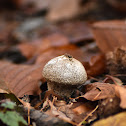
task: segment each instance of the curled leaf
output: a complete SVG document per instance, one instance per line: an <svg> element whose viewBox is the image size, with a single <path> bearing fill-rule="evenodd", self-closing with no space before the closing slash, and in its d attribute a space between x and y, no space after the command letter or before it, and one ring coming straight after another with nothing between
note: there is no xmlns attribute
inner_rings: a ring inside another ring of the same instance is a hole
<svg viewBox="0 0 126 126"><path fill-rule="evenodd" d="M126 88L122 87L118 85L116 85L115 88L116 94L120 99L120 107L124 109L126 109Z"/></svg>

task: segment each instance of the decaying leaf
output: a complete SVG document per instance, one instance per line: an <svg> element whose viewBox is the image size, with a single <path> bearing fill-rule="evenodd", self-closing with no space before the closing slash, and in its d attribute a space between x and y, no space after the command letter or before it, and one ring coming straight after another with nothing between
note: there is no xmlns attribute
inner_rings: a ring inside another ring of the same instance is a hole
<svg viewBox="0 0 126 126"><path fill-rule="evenodd" d="M92 56L88 64L88 62L83 62L84 65L87 71L87 74L90 76L94 76L99 75L105 72L106 68L106 64L105 57L103 54L99 54L95 56Z"/></svg>
<svg viewBox="0 0 126 126"><path fill-rule="evenodd" d="M69 39L64 35L60 33L54 33L44 38L40 41L41 42L37 44L38 48L37 52L36 53L37 55L38 53L38 55L47 50L50 48L56 47L60 47L69 45Z"/></svg>
<svg viewBox="0 0 126 126"><path fill-rule="evenodd" d="M9 40L10 38L9 37L13 30L14 30L18 23L17 21L13 22L14 21L9 21L9 22L5 20L7 19L2 18L1 17L0 23L0 27L1 27L0 31L1 37L0 35L0 40L2 43L6 43L7 45L7 43L11 44L15 42Z"/></svg>
<svg viewBox="0 0 126 126"><path fill-rule="evenodd" d="M120 107L124 109L126 109L126 88L122 87L118 85L116 85L115 88L116 94L120 99Z"/></svg>
<svg viewBox="0 0 126 126"><path fill-rule="evenodd" d="M19 49L23 56L24 56L29 59L30 58L34 55L37 49L38 49L37 46L30 43L22 43L18 45L17 48Z"/></svg>
<svg viewBox="0 0 126 126"><path fill-rule="evenodd" d="M122 111L122 108L121 110L119 103L120 105L120 99L116 96L114 97L110 97L103 99L99 100L98 103L99 107L97 113L98 114L100 118L104 118L114 114L118 113Z"/></svg>
<svg viewBox="0 0 126 126"><path fill-rule="evenodd" d="M55 116L63 120L75 125L76 123L76 125L80 123L84 118L85 117L87 117L90 112L95 108L95 104L94 106L91 102L82 103L84 102L75 102L68 104L66 104L66 102L61 100L57 100L55 97L52 102L48 99L47 98L43 107L45 107L49 105L51 108L52 109L48 109L46 112L47 114ZM96 116L96 115L90 115L92 119L97 117Z"/></svg>
<svg viewBox="0 0 126 126"><path fill-rule="evenodd" d="M6 82L5 83L5 85L0 88L2 89L7 88L17 96L19 97L24 95L25 94L38 94L40 93L39 82L42 78L41 73L41 66L37 65L33 65L29 66L25 65L16 65L11 63L5 62L0 62L0 76L2 77L2 81Z"/></svg>
<svg viewBox="0 0 126 126"><path fill-rule="evenodd" d="M91 105L91 104L87 102L88 103L79 102L75 102L77 103L73 103L72 107L71 107L74 112L78 115L80 115L80 114L88 112L94 109L93 105Z"/></svg>
<svg viewBox="0 0 126 126"><path fill-rule="evenodd" d="M48 126L46 125L53 126L60 126L58 125L65 126L71 126L71 124L70 124L65 121L59 119L59 118L48 115L43 112L42 112L38 110L32 109L30 111L30 118L36 122L34 123L38 126Z"/></svg>
<svg viewBox="0 0 126 126"><path fill-rule="evenodd" d="M8 93L6 94L10 93L6 91L7 90L0 89L0 93Z"/></svg>
<svg viewBox="0 0 126 126"><path fill-rule="evenodd" d="M83 124L86 124L86 121L88 117L92 116L92 115L98 108L98 104L95 109L90 112L82 121L83 122L81 122L77 125L80 126Z"/></svg>
<svg viewBox="0 0 126 126"><path fill-rule="evenodd" d="M114 75L119 74L125 74L126 68L126 49L123 47L119 48L118 48L113 52L108 53L106 57L107 57L107 67L111 75L112 74Z"/></svg>
<svg viewBox="0 0 126 126"><path fill-rule="evenodd" d="M79 123L79 125L83 123L83 121L89 122L87 121L91 120L92 120L92 121L96 119L97 117L98 116L94 113L93 112L94 108L95 110L95 104L94 104L91 102L83 102L85 103L81 102L76 102L78 103L73 103L73 104L70 109L72 109L73 113L74 111L74 116L73 120L78 123Z"/></svg>
<svg viewBox="0 0 126 126"><path fill-rule="evenodd" d="M109 81L114 81L112 82L116 85L123 85L122 81L118 78L116 77L114 77L110 75L106 75L106 77L103 82L106 83L112 83L108 81L111 80Z"/></svg>
<svg viewBox="0 0 126 126"><path fill-rule="evenodd" d="M108 5L109 4L118 11L125 12L126 12L126 7L125 9L126 5L126 1L125 0L119 1L121 0L117 1L119 0L107 0Z"/></svg>
<svg viewBox="0 0 126 126"><path fill-rule="evenodd" d="M69 3L67 0L61 1L63 0L54 0L56 1L52 3L52 1L49 8L50 10L47 16L47 19L51 21L56 21L60 20L67 19L74 17L76 15L81 12L81 6L79 5L79 1L74 0L70 1L72 0L69 0ZM72 6L69 6L70 5Z"/></svg>
<svg viewBox="0 0 126 126"><path fill-rule="evenodd" d="M60 29L61 33L62 33L67 36L68 40L69 38L70 43L76 43L74 44L81 42L85 42L86 44L86 41L94 40L92 39L94 38L90 28L90 25L88 23L80 21L71 21L67 22L69 21L58 24L58 29Z"/></svg>
<svg viewBox="0 0 126 126"><path fill-rule="evenodd" d="M64 113L63 112L58 110L53 104L50 100L48 102L51 108L50 111L45 112L47 113L47 114L55 116L61 119L74 125L77 125L77 123L73 122L71 118L68 117L71 115L73 115L73 112L69 110L70 113L67 114L71 114L69 116Z"/></svg>
<svg viewBox="0 0 126 126"><path fill-rule="evenodd" d="M92 126L125 126L126 122L125 116L126 118L126 112L122 112L122 113L117 114L113 116L111 116L105 119L100 120L94 123Z"/></svg>
<svg viewBox="0 0 126 126"><path fill-rule="evenodd" d="M43 38L43 39L36 40L31 43L23 43L18 45L17 48L21 51L23 55L29 59L30 58L35 55L38 55L42 53L48 49L54 47L58 47L62 46L69 45L69 41L67 37L64 37L66 36L60 33L52 33L52 34L48 36Z"/></svg>
<svg viewBox="0 0 126 126"><path fill-rule="evenodd" d="M114 87L116 86L108 83L104 83L97 82L93 83L92 83L85 86L85 92L87 92L83 95L79 97L83 97L87 99L88 100L94 101L107 98L112 97L116 96L115 95L115 90Z"/></svg>
<svg viewBox="0 0 126 126"><path fill-rule="evenodd" d="M125 25L126 27L125 21L118 20L114 20L112 21L104 21L96 22L93 26L94 36L96 40L96 42L98 46L101 50L101 51L105 53L110 51L114 51L116 48L120 48L121 46L125 47L126 45L125 40L126 42L125 38L126 40L125 35Z"/></svg>
<svg viewBox="0 0 126 126"><path fill-rule="evenodd" d="M39 64L44 64L53 58L58 56L61 55L66 54L66 53L71 55L75 58L82 62L84 58L84 56L83 52L80 50L81 49L74 45L66 45L68 46L63 46L59 47L51 48L47 50L38 56L36 63Z"/></svg>
<svg viewBox="0 0 126 126"><path fill-rule="evenodd" d="M11 93L11 91L8 86L8 85L5 81L1 75L0 77L0 93Z"/></svg>

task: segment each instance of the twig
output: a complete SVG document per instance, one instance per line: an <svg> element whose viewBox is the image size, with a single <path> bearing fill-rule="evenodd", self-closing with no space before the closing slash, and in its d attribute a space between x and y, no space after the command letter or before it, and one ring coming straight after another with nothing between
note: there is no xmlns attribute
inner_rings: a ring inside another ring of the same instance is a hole
<svg viewBox="0 0 126 126"><path fill-rule="evenodd" d="M30 126L30 110L28 106L28 126Z"/></svg>
<svg viewBox="0 0 126 126"><path fill-rule="evenodd" d="M88 114L77 126L81 126L84 121L96 111L98 107L98 104L95 109Z"/></svg>

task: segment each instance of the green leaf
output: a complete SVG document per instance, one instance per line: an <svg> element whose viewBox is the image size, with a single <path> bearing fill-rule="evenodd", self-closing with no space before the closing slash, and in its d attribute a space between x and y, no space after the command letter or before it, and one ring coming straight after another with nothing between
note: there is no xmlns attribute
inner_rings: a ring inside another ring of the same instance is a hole
<svg viewBox="0 0 126 126"><path fill-rule="evenodd" d="M10 109L15 109L13 108L17 105L13 102L9 101L6 102L1 104L1 108L2 107Z"/></svg>
<svg viewBox="0 0 126 126"><path fill-rule="evenodd" d="M19 122L20 122L25 125L27 125L27 123L21 115L20 115L15 111L7 111L6 113L0 112L0 118L2 122L9 126L19 126Z"/></svg>

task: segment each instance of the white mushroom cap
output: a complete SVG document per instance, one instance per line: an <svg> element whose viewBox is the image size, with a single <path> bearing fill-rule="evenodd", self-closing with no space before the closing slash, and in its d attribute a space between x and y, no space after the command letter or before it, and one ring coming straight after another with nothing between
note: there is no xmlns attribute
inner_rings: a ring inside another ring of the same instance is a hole
<svg viewBox="0 0 126 126"><path fill-rule="evenodd" d="M63 55L52 59L44 66L43 71L43 76L47 81L59 83L73 85L79 85L84 83L87 79L87 74L83 65L77 60L68 55Z"/></svg>

